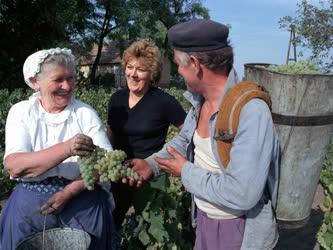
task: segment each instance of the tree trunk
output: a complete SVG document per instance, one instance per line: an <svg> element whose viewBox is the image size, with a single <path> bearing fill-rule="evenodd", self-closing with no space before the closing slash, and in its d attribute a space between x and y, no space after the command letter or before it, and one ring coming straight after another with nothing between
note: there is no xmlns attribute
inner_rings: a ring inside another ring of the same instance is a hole
<svg viewBox="0 0 333 250"><path fill-rule="evenodd" d="M90 83L91 85L95 85L96 76L96 72L100 61L101 55L102 50L104 41L104 36L100 36L98 43L98 45L97 54L92 67L90 75Z"/></svg>
<svg viewBox="0 0 333 250"><path fill-rule="evenodd" d="M98 48L96 57L91 70L90 77L90 82L93 86L95 84L96 72L100 61L101 55L102 50L104 42L104 39L109 32L110 31L109 26L111 17L110 12L110 8L109 4L105 6L105 11L104 20L101 28L101 32L99 36L98 43Z"/></svg>

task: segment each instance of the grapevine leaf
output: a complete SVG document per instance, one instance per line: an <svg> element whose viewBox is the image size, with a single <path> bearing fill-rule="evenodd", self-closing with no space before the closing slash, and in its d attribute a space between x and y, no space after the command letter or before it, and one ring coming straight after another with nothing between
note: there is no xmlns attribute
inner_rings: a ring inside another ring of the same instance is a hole
<svg viewBox="0 0 333 250"><path fill-rule="evenodd" d="M147 211L143 211L142 214L144 220L148 222L150 221L150 218L148 217L150 217L148 212Z"/></svg>
<svg viewBox="0 0 333 250"><path fill-rule="evenodd" d="M333 195L333 183L332 183L328 185L328 189L331 195Z"/></svg>
<svg viewBox="0 0 333 250"><path fill-rule="evenodd" d="M141 241L144 246L145 244L145 246L149 244L150 240L150 238L146 231L144 230L143 230L139 233L138 237L140 241Z"/></svg>
<svg viewBox="0 0 333 250"><path fill-rule="evenodd" d="M162 175L154 181L150 182L150 186L155 189L162 190L160 191L166 192L169 182L167 177L166 174L164 174Z"/></svg>
<svg viewBox="0 0 333 250"><path fill-rule="evenodd" d="M169 241L169 236L163 225L163 217L159 216L155 216L157 217L152 218L151 222L151 226L149 227L148 232L159 242Z"/></svg>
<svg viewBox="0 0 333 250"><path fill-rule="evenodd" d="M168 214L170 219L176 218L176 210L174 209L170 209L172 210L168 210Z"/></svg>

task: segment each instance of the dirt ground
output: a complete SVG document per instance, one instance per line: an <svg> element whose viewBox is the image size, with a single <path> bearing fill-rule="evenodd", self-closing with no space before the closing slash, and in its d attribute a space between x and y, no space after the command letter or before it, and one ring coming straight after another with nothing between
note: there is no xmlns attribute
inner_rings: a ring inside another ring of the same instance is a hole
<svg viewBox="0 0 333 250"><path fill-rule="evenodd" d="M320 209L319 205L322 200L324 196L322 187L319 185L315 196L309 221L303 228L297 229L279 229L280 238L278 244L274 250L321 250L316 240L316 235L322 222L323 214ZM0 206L3 206L6 200L4 197L0 198Z"/></svg>
<svg viewBox="0 0 333 250"><path fill-rule="evenodd" d="M318 185L317 191L313 202L312 209L309 221L303 228L297 229L279 229L279 233L280 237L277 246L274 250L318 250L321 248L317 242L316 238L316 234L318 231L323 219L323 214L319 207L320 202L323 200L324 196L322 186Z"/></svg>

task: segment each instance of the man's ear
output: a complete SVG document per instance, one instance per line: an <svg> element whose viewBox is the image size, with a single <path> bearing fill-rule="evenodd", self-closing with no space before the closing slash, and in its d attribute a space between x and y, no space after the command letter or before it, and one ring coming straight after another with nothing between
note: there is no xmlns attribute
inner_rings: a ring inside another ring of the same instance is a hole
<svg viewBox="0 0 333 250"><path fill-rule="evenodd" d="M194 67L195 71L195 74L198 76L202 74L202 65L199 61L195 56L191 55L190 58L190 64Z"/></svg>

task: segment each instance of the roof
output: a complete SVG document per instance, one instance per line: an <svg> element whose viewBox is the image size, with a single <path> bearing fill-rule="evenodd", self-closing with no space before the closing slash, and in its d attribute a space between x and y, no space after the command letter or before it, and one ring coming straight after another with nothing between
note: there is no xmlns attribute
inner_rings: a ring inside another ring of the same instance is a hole
<svg viewBox="0 0 333 250"><path fill-rule="evenodd" d="M129 42L125 41L121 43L116 41L111 41L113 42L105 43L102 49L99 65L108 64L117 64L121 63L122 48L128 47L128 43ZM92 49L88 55L84 56L80 56L78 60L78 64L82 66L87 65L91 65L93 64L97 54L98 48L97 44L94 44Z"/></svg>

